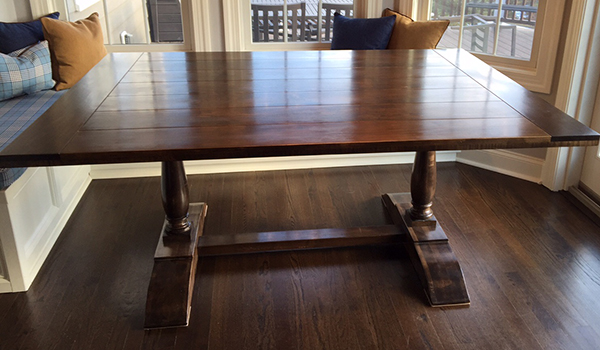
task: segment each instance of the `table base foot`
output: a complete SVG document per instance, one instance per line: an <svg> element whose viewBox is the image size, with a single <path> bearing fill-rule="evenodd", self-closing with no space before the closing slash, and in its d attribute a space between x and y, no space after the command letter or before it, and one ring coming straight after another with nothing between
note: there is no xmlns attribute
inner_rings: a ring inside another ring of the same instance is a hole
<svg viewBox="0 0 600 350"><path fill-rule="evenodd" d="M187 326L189 319L198 255L196 247L198 239L202 234L207 210L207 205L203 203L192 203L189 207L189 217L192 227L190 235L165 235L165 224L154 257L154 266L148 290L144 328L161 328Z"/></svg>
<svg viewBox="0 0 600 350"><path fill-rule="evenodd" d="M448 238L441 227L437 223L434 217L423 222L411 220L408 211L411 207L411 195L408 192L382 195L383 202L394 223L405 231L407 240L406 245L409 255L419 275L430 303L433 306L439 307L446 306L468 306L470 301L461 267L448 242Z"/></svg>

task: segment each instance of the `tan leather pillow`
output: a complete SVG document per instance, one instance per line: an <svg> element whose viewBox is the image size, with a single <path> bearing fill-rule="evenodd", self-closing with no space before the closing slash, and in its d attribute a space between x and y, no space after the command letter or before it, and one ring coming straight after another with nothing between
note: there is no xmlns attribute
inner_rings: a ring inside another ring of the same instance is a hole
<svg viewBox="0 0 600 350"><path fill-rule="evenodd" d="M45 40L48 40L52 64L52 77L57 83L55 87L57 91L70 88L74 85L107 54L103 39L102 30L98 13L93 13L88 18L74 22L67 22L46 18L42 18L42 23Z"/></svg>
<svg viewBox="0 0 600 350"><path fill-rule="evenodd" d="M434 49L441 39L449 24L448 20L442 20L415 22L409 17L398 12L392 10L388 8L383 11L383 17L394 15L396 16L396 21L387 49Z"/></svg>

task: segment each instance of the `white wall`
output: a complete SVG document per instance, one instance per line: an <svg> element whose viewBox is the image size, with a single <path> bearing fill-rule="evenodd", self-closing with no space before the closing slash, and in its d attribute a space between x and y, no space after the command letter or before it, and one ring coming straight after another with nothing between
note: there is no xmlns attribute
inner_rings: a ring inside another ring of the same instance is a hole
<svg viewBox="0 0 600 350"><path fill-rule="evenodd" d="M31 20L31 10L29 5L29 1L25 0L0 0L0 21L7 22L22 22Z"/></svg>

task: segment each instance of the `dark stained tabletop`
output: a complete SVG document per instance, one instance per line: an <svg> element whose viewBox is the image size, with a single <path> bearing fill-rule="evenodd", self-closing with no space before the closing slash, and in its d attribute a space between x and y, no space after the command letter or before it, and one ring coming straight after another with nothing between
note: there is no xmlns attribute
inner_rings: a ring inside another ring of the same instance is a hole
<svg viewBox="0 0 600 350"><path fill-rule="evenodd" d="M382 51L330 51L215 53L133 53L109 55L78 84L57 101L50 109L0 154L0 166L32 166L272 156L432 150L449 150L597 145L599 135L547 103L465 51L457 50L386 50Z"/></svg>

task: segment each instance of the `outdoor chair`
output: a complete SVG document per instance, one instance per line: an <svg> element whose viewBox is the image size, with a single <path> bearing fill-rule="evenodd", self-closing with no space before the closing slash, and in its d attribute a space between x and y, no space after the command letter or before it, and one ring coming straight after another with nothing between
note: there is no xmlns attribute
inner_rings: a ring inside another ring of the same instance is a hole
<svg viewBox="0 0 600 350"><path fill-rule="evenodd" d="M324 31L325 35L324 42L331 41L331 37L333 25L334 13L337 12L346 17L350 18L354 18L354 5L352 4L322 3L322 9L325 10L325 15L323 19L324 25Z"/></svg>
<svg viewBox="0 0 600 350"><path fill-rule="evenodd" d="M283 13L284 9L284 5L273 5L251 4L252 16L252 28L253 42L258 42L283 41L284 36L284 27L283 23L284 19ZM288 37L290 41L305 41L307 37L306 24L306 5L303 1L302 3L287 5L288 17Z"/></svg>

